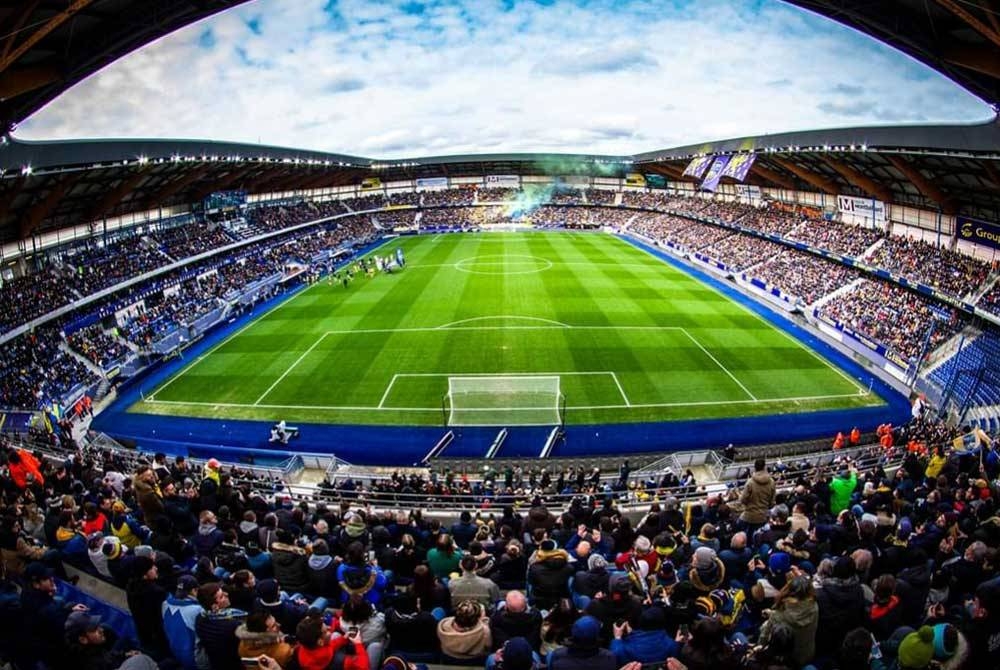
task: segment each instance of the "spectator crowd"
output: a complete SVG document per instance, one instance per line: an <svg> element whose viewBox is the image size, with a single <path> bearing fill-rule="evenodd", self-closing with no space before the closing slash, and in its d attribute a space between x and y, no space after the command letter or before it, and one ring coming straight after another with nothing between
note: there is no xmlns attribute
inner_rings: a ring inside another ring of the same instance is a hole
<svg viewBox="0 0 1000 670"><path fill-rule="evenodd" d="M992 667L1000 650L1000 526L997 513L999 458L987 436L974 451L951 449L952 430L918 419L902 428L884 427L873 458L835 457L831 466L814 470L757 460L740 479L718 494L692 491L683 504L667 489L640 510L623 509L619 492L632 487L626 462L615 481L588 474L496 471L475 482L481 492L451 519L399 504L376 509L331 482L336 499L293 499L273 481L224 467L214 459L196 467L185 459L88 448L45 459L15 445L6 448L0 518L4 597L0 599L0 651L19 667L239 669L242 658L254 658L259 667L409 670L415 662L523 670L613 670L660 665L672 670L834 670L955 670ZM134 639L70 598L57 596L67 564L122 588L135 627ZM395 472L377 486L398 491L458 483ZM513 488L533 476L534 498L522 507ZM566 507L550 507L560 484L572 497Z"/></svg>

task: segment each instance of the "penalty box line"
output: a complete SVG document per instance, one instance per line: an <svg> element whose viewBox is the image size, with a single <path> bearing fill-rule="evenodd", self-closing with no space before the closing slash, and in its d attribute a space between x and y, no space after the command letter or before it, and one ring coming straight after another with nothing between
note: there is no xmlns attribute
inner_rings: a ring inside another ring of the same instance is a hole
<svg viewBox="0 0 1000 670"><path fill-rule="evenodd" d="M553 376L557 377L566 376L610 376L614 382L624 402L624 407L633 407L615 371L573 371L571 372L534 372L512 373L400 373L394 374L384 392L376 409L397 409L395 408L386 408L385 403L388 398L393 387L398 379L409 377L417 378L440 377L536 377Z"/></svg>

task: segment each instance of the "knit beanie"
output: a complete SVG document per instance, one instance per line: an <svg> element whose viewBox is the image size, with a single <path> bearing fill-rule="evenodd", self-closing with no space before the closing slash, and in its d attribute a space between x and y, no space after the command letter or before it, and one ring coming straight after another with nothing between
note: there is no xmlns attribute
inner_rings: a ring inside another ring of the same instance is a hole
<svg viewBox="0 0 1000 670"><path fill-rule="evenodd" d="M604 568L607 568L608 564L607 560L602 555L594 553L589 556L587 565L589 570L596 570Z"/></svg>
<svg viewBox="0 0 1000 670"><path fill-rule="evenodd" d="M713 565L716 558L716 553L712 548L705 546L697 548L694 554L693 560L694 568L702 570L710 569Z"/></svg>
<svg viewBox="0 0 1000 670"><path fill-rule="evenodd" d="M906 636L898 648L898 659L900 668L915 670L921 670L927 666L933 658L934 652L934 629L929 626L923 626L917 631Z"/></svg>

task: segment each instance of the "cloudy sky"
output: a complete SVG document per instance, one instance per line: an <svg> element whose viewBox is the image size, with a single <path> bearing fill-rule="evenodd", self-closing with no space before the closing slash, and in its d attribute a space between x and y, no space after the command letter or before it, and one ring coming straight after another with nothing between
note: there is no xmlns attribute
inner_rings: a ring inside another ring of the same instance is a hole
<svg viewBox="0 0 1000 670"><path fill-rule="evenodd" d="M124 58L80 84L21 125L15 135L24 139L103 137L176 137L230 140L324 150L383 159L472 152L543 151L629 154L699 141L786 130L882 123L983 120L991 115L987 105L929 69L892 50L835 23L774 0L426 0L257 0L175 33Z"/></svg>

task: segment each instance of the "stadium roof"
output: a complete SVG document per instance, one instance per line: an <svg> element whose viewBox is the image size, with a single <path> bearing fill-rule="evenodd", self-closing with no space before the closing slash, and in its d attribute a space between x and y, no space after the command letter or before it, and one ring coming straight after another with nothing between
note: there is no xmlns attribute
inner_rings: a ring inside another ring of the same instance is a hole
<svg viewBox="0 0 1000 670"><path fill-rule="evenodd" d="M756 150L760 154L747 182L763 186L871 196L881 200L1000 220L1000 128L996 120L980 125L875 127L800 132L714 142L645 153L633 157L502 154L379 160L310 151L233 143L161 140L96 140L61 142L23 142L5 137L0 148L0 242L25 239L36 233L154 207L197 202L216 190L241 189L251 192L289 191L359 183L366 176L379 176L385 181L423 177L498 174L580 174L620 176L629 171L656 173L680 180L687 161L696 154ZM179 28L246 0L34 0L0 4L0 125L8 130L77 82L116 59ZM1000 20L994 0L786 0L872 35L938 70L996 107L1000 99Z"/></svg>
<svg viewBox="0 0 1000 670"><path fill-rule="evenodd" d="M0 132L6 132L78 82L127 54L178 29L229 8L242 4L248 0L25 0L0 3Z"/></svg>
<svg viewBox="0 0 1000 670"><path fill-rule="evenodd" d="M937 70L996 108L1000 101L1000 3L990 0L783 0L788 3L812 11L867 34L899 50Z"/></svg>

